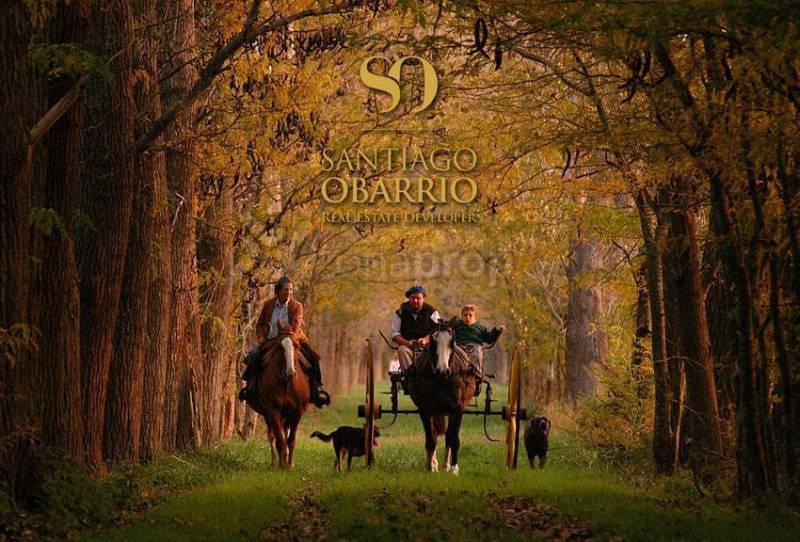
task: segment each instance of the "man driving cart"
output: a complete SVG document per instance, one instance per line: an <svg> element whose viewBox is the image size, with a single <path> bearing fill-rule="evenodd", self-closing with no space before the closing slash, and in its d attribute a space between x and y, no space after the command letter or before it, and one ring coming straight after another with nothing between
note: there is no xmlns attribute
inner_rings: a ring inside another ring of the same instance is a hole
<svg viewBox="0 0 800 542"><path fill-rule="evenodd" d="M401 369L404 373L412 366L414 359L413 351L415 347L423 349L429 346L432 334L435 330L435 324L439 321L440 316L437 310L425 301L427 292L422 285L414 284L405 293L406 301L401 304L398 310L394 313L391 325L391 340L399 346L397 354Z"/></svg>

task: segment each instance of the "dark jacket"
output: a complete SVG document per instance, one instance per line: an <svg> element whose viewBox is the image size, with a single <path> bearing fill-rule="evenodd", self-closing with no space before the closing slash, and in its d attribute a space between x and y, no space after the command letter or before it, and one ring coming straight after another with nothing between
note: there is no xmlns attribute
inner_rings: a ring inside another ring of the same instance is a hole
<svg viewBox="0 0 800 542"><path fill-rule="evenodd" d="M437 310L425 302L418 313L413 313L407 302L403 302L396 313L400 318L401 323L400 332L402 337L407 340L413 340L421 338L431 334L435 329L435 325L431 318L432 314Z"/></svg>
<svg viewBox="0 0 800 542"><path fill-rule="evenodd" d="M491 343L495 342L501 333L495 328L490 331L484 326L478 322L471 325L467 325L462 320L457 320L454 326L456 344L477 343L475 344Z"/></svg>

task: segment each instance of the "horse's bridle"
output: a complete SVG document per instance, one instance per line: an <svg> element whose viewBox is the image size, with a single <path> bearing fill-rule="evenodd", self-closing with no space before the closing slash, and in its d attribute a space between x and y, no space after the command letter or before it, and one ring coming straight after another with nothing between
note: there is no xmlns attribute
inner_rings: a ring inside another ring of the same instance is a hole
<svg viewBox="0 0 800 542"><path fill-rule="evenodd" d="M449 322L445 322L441 320L436 323L437 328L431 335L431 341L438 343L438 336L439 332L443 331L447 331L451 334L450 341L450 348L451 346L450 358L454 355L456 346L455 337L455 332L453 326ZM448 359L447 362L447 374L450 374L450 363L451 359ZM436 338L433 338L435 334Z"/></svg>

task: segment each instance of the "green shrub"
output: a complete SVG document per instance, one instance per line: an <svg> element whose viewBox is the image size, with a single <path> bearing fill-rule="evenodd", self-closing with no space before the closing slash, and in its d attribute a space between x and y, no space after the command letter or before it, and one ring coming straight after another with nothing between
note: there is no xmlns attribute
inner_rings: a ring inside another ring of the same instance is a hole
<svg viewBox="0 0 800 542"><path fill-rule="evenodd" d="M576 422L578 433L585 445L597 451L602 460L618 464L629 463L640 464L649 460L652 440L652 415L653 409L652 398L637 398L637 386L626 365L620 364L610 364L599 373L602 392L595 397L585 397L579 404L576 414Z"/></svg>

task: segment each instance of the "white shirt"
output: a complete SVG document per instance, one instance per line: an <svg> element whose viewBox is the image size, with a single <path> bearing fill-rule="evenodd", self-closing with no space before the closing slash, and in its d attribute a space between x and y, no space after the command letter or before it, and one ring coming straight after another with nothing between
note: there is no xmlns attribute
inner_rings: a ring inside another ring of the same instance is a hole
<svg viewBox="0 0 800 542"><path fill-rule="evenodd" d="M277 300L273 311L270 328L267 339L275 338L278 334L279 331L278 324L279 321L285 328L289 324L288 319L288 302L281 304L280 300Z"/></svg>
<svg viewBox="0 0 800 542"><path fill-rule="evenodd" d="M400 331L401 327L401 319L395 310L391 324L391 338L402 335ZM431 320L438 324L440 317L439 312L435 310L431 315ZM419 314L411 313L415 320Z"/></svg>

